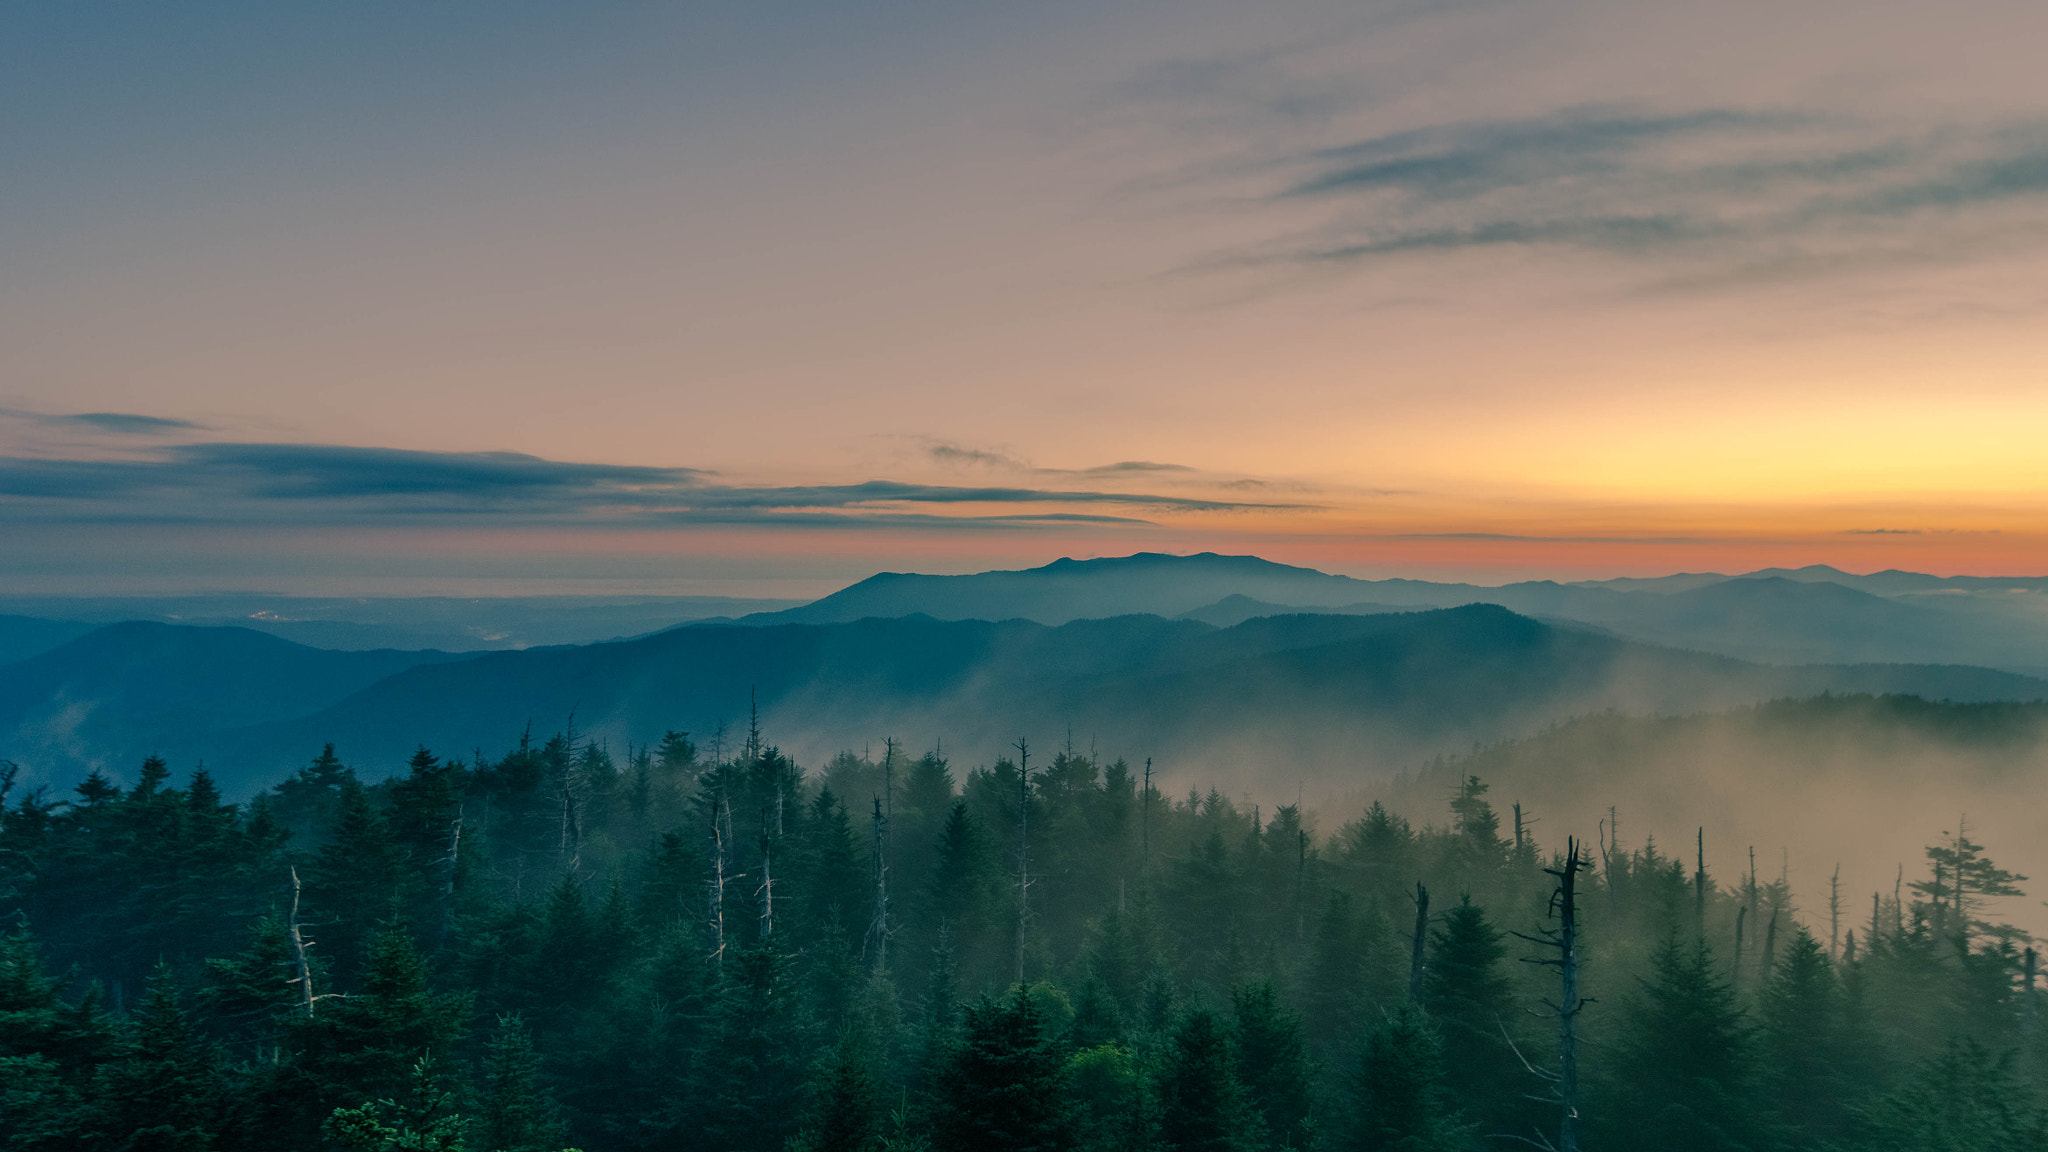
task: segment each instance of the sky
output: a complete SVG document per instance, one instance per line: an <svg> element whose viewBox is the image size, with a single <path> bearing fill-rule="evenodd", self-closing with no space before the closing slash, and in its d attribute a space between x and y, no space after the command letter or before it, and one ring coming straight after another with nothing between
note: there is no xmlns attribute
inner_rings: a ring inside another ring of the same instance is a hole
<svg viewBox="0 0 2048 1152"><path fill-rule="evenodd" d="M2048 573L2048 124L2038 71L2048 6L1987 0L1684 4L1659 0L1035 3L754 3L11 5L0 61L0 591L135 592L818 594L877 570L968 571L1141 550L1247 552L1362 576L1571 579L1808 564L1979 574Z"/></svg>

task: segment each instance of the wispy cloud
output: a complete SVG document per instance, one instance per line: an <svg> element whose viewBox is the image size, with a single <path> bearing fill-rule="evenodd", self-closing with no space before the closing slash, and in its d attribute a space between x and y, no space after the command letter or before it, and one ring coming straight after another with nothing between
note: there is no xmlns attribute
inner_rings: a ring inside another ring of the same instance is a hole
<svg viewBox="0 0 2048 1152"><path fill-rule="evenodd" d="M1139 460L1128 460L1081 468L1058 468L1037 466L1027 459L1006 450L968 446L948 441L927 439L923 441L926 454L933 462L949 467L976 467L1045 476L1111 476L1121 474L1167 473L1196 473L1197 469L1185 465Z"/></svg>
<svg viewBox="0 0 2048 1152"><path fill-rule="evenodd" d="M942 441L934 441L926 443L926 452L933 461L942 465L982 467L1026 471L1032 469L1028 462L1007 453L990 449L973 448Z"/></svg>
<svg viewBox="0 0 2048 1152"><path fill-rule="evenodd" d="M443 452L312 444L215 442L167 446L141 455L98 459L0 458L0 508L40 518L203 521L289 519L397 521L453 517L622 525L779 523L794 526L945 526L1014 527L1147 522L1128 513L1212 513L1305 508L1299 504L1256 503L1122 490L925 484L883 480L827 485L740 485L720 481L715 473L702 469L563 462L512 452ZM975 514L975 507L1015 508L995 514ZM1161 466L1145 465L1116 471L1146 472Z"/></svg>
<svg viewBox="0 0 2048 1152"><path fill-rule="evenodd" d="M1001 449L972 447L941 440L924 440L924 448L928 458L942 466L984 468L1041 476L1070 476L1087 477L1138 474L1197 474L1200 470L1187 465L1143 460L1127 460L1080 468L1059 468L1038 466L1022 456Z"/></svg>
<svg viewBox="0 0 2048 1152"><path fill-rule="evenodd" d="M1598 254L1660 267L1761 265L1819 274L1846 268L1854 255L1919 239L1921 250L1968 259L1974 247L1923 242L1965 228L2001 227L2011 237L2038 237L2039 228L2013 209L2048 202L2048 123L1902 128L1845 115L1793 109L1707 108L1664 113L1604 106L1570 108L1528 117L1449 122L1391 131L1271 159L1265 205L1316 208L1323 219L1255 248L1230 253L1210 266L1356 264L1380 258L1514 247L1542 247Z"/></svg>
<svg viewBox="0 0 2048 1152"><path fill-rule="evenodd" d="M113 412L47 413L16 408L0 407L0 417L24 420L43 426L69 428L99 433L129 436L158 436L190 431L205 431L205 426L185 420L138 414Z"/></svg>

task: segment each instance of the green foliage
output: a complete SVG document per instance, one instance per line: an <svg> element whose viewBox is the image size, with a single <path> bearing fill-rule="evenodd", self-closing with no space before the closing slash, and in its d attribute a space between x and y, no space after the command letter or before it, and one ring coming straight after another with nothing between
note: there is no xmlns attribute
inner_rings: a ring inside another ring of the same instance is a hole
<svg viewBox="0 0 2048 1152"><path fill-rule="evenodd" d="M1316 1105L1313 1088L1321 1074L1309 1052L1300 1019L1284 1007L1271 981L1258 981L1232 989L1233 1022L1231 1031L1237 1078L1243 1085L1250 1108L1273 1148L1299 1150L1313 1146Z"/></svg>
<svg viewBox="0 0 2048 1152"><path fill-rule="evenodd" d="M345 1152L465 1152L463 1118L452 1109L452 1093L439 1083L432 1060L424 1057L414 1064L407 1092L399 1099L382 1099L351 1108L337 1108L322 1125L326 1137Z"/></svg>
<svg viewBox="0 0 2048 1152"><path fill-rule="evenodd" d="M1168 1048L1157 1091L1159 1099L1158 1137L1160 1146L1173 1152L1246 1152L1259 1146L1262 1134L1256 1114L1245 1099L1246 1093L1237 1076L1237 1063L1222 1023L1208 1009L1197 1007L1185 1015Z"/></svg>
<svg viewBox="0 0 2048 1152"><path fill-rule="evenodd" d="M1066 1059L1037 999L1020 989L998 1001L985 996L966 1007L960 1043L939 1085L932 1127L933 1147L941 1152L974 1152L994 1148L1023 1152L1062 1152L1074 1146L1070 1117L1065 1106Z"/></svg>
<svg viewBox="0 0 2048 1152"><path fill-rule="evenodd" d="M462 763L421 751L385 781L351 771L330 748L267 794L237 805L198 770L179 788L162 760L146 761L126 788L94 775L67 798L14 797L0 816L0 1150L351 1148L548 1152L571 1140L600 1152L1026 1149L1460 1149L1497 1134L1557 1131L1548 1086L1522 1065L1556 1066L1555 978L1507 933L1550 924L1539 846L1504 836L1489 784L1462 770L1413 820L1377 803L1324 837L1300 809L1245 807L1216 791L1141 797L1129 766L1065 747L1033 761L1028 788L1010 760L956 775L941 754L843 754L811 778L753 727L738 749L673 733L616 761L605 745L565 732ZM1582 878L1580 1106L1590 1148L1821 1150L2038 1147L2048 1035L2019 985L2024 939L1992 914L2023 883L1960 830L1928 852L1928 876L1859 926L1855 956L1832 956L1800 923L1788 884L1695 894L1690 869L1655 848L1607 845L1598 873ZM870 936L877 858L864 813L884 788L894 799L886 852L891 898L887 965ZM1410 898L1418 881L1462 899L1436 907L1416 1003L1409 1003ZM1031 877L1025 987L1016 987L1017 858L1028 810ZM1739 982L1729 944L1737 906L1750 908Z"/></svg>
<svg viewBox="0 0 2048 1152"><path fill-rule="evenodd" d="M1420 1011L1403 1004L1385 1012L1366 1039L1350 1084L1350 1110L1342 1127L1342 1147L1359 1152L1450 1152L1472 1147L1474 1130L1455 1108L1446 1089L1441 1043Z"/></svg>
<svg viewBox="0 0 2048 1152"><path fill-rule="evenodd" d="M1617 1062L1609 1069L1612 1105L1602 1112L1603 1128L1612 1140L1629 1139L1676 1152L1747 1148L1751 1143L1758 1113L1749 1097L1757 1072L1754 1033L1709 948L1668 938L1652 955L1651 970L1626 1008Z"/></svg>
<svg viewBox="0 0 2048 1152"><path fill-rule="evenodd" d="M1873 1152L2028 1152L2048 1148L2048 1118L2016 1080L2010 1057L1996 1057L1972 1041L1952 1041L1905 1082L1859 1111L1855 1147Z"/></svg>
<svg viewBox="0 0 2048 1152"><path fill-rule="evenodd" d="M547 1152L561 1146L564 1131L555 1106L542 1084L540 1062L524 1020L516 1015L501 1016L484 1065L480 1115L473 1133L483 1152Z"/></svg>

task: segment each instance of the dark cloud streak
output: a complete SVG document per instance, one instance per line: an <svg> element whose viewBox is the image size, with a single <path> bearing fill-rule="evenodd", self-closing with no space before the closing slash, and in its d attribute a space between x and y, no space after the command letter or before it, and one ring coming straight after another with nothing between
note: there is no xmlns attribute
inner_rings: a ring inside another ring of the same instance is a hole
<svg viewBox="0 0 2048 1152"><path fill-rule="evenodd" d="M702 469L561 462L512 452L439 452L310 444L221 442L169 446L148 456L107 459L0 458L0 507L17 519L158 522L418 523L464 517L495 523L542 523L644 527L691 524L939 528L947 525L1016 528L1062 524L1148 524L1138 517L1079 511L1028 511L1029 506L1088 506L1177 513L1208 513L1305 508L1298 504L1250 503L1124 491L1083 491L1013 486L953 486L878 480L836 485L746 486L712 482L716 474ZM1013 505L1018 511L983 516L915 510ZM1173 467L1132 462L1109 469L1121 472L1172 471Z"/></svg>
<svg viewBox="0 0 2048 1152"><path fill-rule="evenodd" d="M45 426L64 427L121 435L148 436L166 435L187 431L204 431L206 426L184 420L129 413L93 412L64 414L44 413L12 408L0 408L0 416L28 420Z"/></svg>
<svg viewBox="0 0 2048 1152"><path fill-rule="evenodd" d="M1280 164L1300 173L1266 196L1267 203L1317 203L1328 208L1329 218L1290 239L1210 263L1214 267L1278 264L1330 265L1397 255L1522 246L1546 246L1640 259L1737 264L1763 254L1819 271L1846 266L1825 256L1867 251L1874 243L1939 232L2013 204L2048 196L2048 126L2028 122L1991 127L1906 130L1808 111L1713 109L1655 115L1606 108L1577 108L1514 120L1460 122L1402 130L1298 154Z"/></svg>

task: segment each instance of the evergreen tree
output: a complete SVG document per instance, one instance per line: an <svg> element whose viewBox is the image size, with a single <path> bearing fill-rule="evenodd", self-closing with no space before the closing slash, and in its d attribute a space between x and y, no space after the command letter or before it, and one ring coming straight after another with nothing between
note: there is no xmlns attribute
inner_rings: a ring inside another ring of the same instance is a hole
<svg viewBox="0 0 2048 1152"><path fill-rule="evenodd" d="M1651 970L1625 1012L1624 1027L1608 1075L1613 1084L1599 1116L1610 1139L1681 1152L1748 1148L1758 1121L1751 1094L1754 1083L1753 1036L1730 987L1721 978L1709 947L1668 938L1653 955Z"/></svg>
<svg viewBox="0 0 2048 1152"><path fill-rule="evenodd" d="M1065 1152L1074 1142L1064 1103L1066 1061L1037 1001L1020 988L999 1002L984 996L965 1010L963 1037L939 1086L932 1124L933 1147L939 1152L978 1152L999 1148L1012 1152Z"/></svg>
<svg viewBox="0 0 2048 1152"><path fill-rule="evenodd" d="M314 1016L295 1021L287 1042L295 1050L276 1086L275 1105L294 1124L315 1124L337 1107L357 1107L376 1098L397 1099L413 1089L420 1061L449 1048L462 1033L471 999L462 993L436 993L430 986L427 966L403 928L387 924L377 932L364 965L360 990L318 1003Z"/></svg>
<svg viewBox="0 0 2048 1152"><path fill-rule="evenodd" d="M1975 1152L1979 1150L2033 1152L2048 1148L2048 1118L2017 1081L2010 1057L1995 1057L1970 1040L1951 1040L1909 1080L1860 1112L1853 1148L1870 1152Z"/></svg>
<svg viewBox="0 0 2048 1152"><path fill-rule="evenodd" d="M306 874L307 903L320 915L318 940L327 956L346 974L374 936L375 924L396 912L404 864L383 817L374 807L366 789L352 779L343 781L331 829Z"/></svg>
<svg viewBox="0 0 2048 1152"><path fill-rule="evenodd" d="M1381 1016L1365 1042L1350 1084L1350 1110L1342 1127L1343 1148L1357 1152L1455 1152L1472 1147L1473 1129L1458 1113L1446 1090L1441 1045L1425 1018L1413 1006L1403 1005Z"/></svg>
<svg viewBox="0 0 2048 1152"><path fill-rule="evenodd" d="M323 1134L335 1145L349 1152L465 1152L464 1119L453 1109L454 1093L441 1083L433 1061L425 1056L415 1062L406 1090L396 1098L381 1099L352 1108L337 1108L322 1125Z"/></svg>
<svg viewBox="0 0 2048 1152"><path fill-rule="evenodd" d="M1875 1077L1852 1032L1846 996L1826 952L1802 925L1775 967L1758 1000L1758 1036L1764 1079L1787 1142L1803 1147L1820 1147L1845 1135L1849 1108L1861 1085Z"/></svg>
<svg viewBox="0 0 2048 1152"><path fill-rule="evenodd" d="M1315 1108L1313 1086L1320 1073L1309 1056L1300 1019L1281 1005L1276 989L1269 980L1239 986L1232 991L1233 1023L1232 1034L1238 1079L1246 1088L1248 1101L1272 1147L1299 1151L1313 1144Z"/></svg>
<svg viewBox="0 0 2048 1152"><path fill-rule="evenodd" d="M723 976L712 1001L705 1040L709 1057L697 1066L692 1093L684 1111L685 1123L707 1146L728 1149L774 1149L792 1136L801 1117L801 1094L810 1057L811 1026L788 971L787 958L767 946L732 951L723 968Z"/></svg>
<svg viewBox="0 0 2048 1152"><path fill-rule="evenodd" d="M1199 1007L1186 1014L1171 1040L1157 1090L1160 1112L1158 1135L1160 1147L1174 1152L1249 1152L1261 1144L1257 1116L1247 1104L1225 1029L1212 1012Z"/></svg>
<svg viewBox="0 0 2048 1152"><path fill-rule="evenodd" d="M1130 1051L1116 1044L1102 1044L1077 1050L1069 1060L1065 1074L1075 1146L1079 1152L1128 1152L1149 1147L1150 1128L1142 1081Z"/></svg>
<svg viewBox="0 0 2048 1152"><path fill-rule="evenodd" d="M481 1112L474 1132L483 1152L548 1152L561 1146L563 1131L557 1109L540 1081L540 1060L534 1049L530 1033L522 1018L516 1015L500 1016L484 1066Z"/></svg>
<svg viewBox="0 0 2048 1152"><path fill-rule="evenodd" d="M102 1131L103 1146L113 1152L205 1152L219 1145L226 1127L226 1089L218 1054L196 1034L179 998L170 969L160 963L148 982L144 996L125 1026L116 1058L100 1068L94 1092L103 1105L95 1126Z"/></svg>
<svg viewBox="0 0 2048 1152"><path fill-rule="evenodd" d="M789 1143L790 1152L875 1152L881 1147L882 1111L875 1069L876 1051L866 1020L854 1019L842 1028L810 1107L810 1119L804 1130Z"/></svg>
<svg viewBox="0 0 2048 1152"><path fill-rule="evenodd" d="M1503 1037L1503 1030L1514 1013L1510 981L1500 969L1507 953L1502 935L1467 895L1444 915L1442 924L1431 933L1421 1001L1441 1040L1450 1084L1487 1122L1504 1125L1518 1111L1524 1080L1519 1062Z"/></svg>

